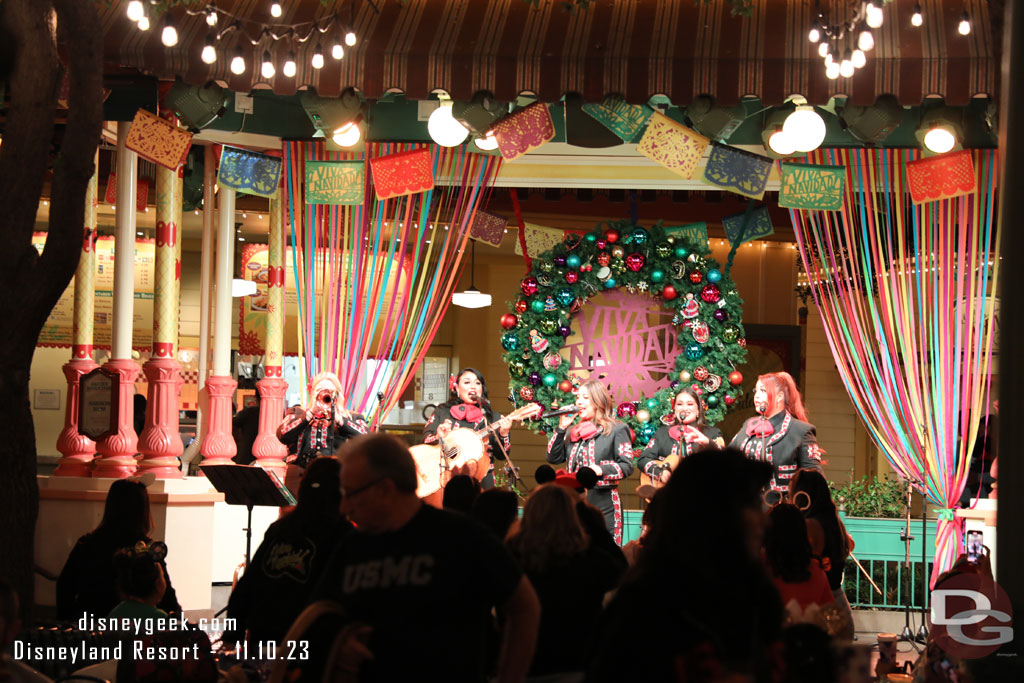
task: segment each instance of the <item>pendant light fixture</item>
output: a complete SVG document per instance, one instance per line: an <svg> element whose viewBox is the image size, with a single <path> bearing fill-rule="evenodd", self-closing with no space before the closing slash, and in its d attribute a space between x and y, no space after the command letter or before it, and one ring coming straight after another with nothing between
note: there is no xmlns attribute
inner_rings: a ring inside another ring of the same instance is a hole
<svg viewBox="0 0 1024 683"><path fill-rule="evenodd" d="M466 308L480 308L492 306L492 296L482 292L475 287L475 240L473 240L471 246L471 284L468 289L462 292L456 292L452 294L452 302L454 305Z"/></svg>

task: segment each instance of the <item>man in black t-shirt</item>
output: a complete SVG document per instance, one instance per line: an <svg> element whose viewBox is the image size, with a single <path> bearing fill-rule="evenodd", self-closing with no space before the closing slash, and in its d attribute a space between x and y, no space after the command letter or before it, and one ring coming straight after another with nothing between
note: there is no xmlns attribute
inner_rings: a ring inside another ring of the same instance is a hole
<svg viewBox="0 0 1024 683"><path fill-rule="evenodd" d="M500 541L468 517L431 508L416 497L417 480L414 462L406 446L396 438L380 433L349 440L341 449L343 510L359 529L335 551L314 594L314 599L333 599L343 605L351 619L370 625L371 631L367 645L372 657L360 667L360 681L440 680L453 681L482 681L485 677L485 636L491 625L491 608L498 607L505 618L498 668L498 681L523 681L532 659L541 608L532 586Z"/></svg>

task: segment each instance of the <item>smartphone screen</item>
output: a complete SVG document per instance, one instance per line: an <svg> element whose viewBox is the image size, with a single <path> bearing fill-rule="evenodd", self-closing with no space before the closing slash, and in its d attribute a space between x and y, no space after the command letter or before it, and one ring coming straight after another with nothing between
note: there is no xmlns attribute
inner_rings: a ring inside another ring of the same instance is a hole
<svg viewBox="0 0 1024 683"><path fill-rule="evenodd" d="M967 532L966 549L968 562L972 563L976 563L983 552L983 544L982 540L983 536L981 531L972 530Z"/></svg>

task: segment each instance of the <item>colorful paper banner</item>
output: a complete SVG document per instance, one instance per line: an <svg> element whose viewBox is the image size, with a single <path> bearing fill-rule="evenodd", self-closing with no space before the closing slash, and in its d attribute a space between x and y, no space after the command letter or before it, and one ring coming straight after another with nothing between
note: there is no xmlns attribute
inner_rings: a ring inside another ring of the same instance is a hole
<svg viewBox="0 0 1024 683"><path fill-rule="evenodd" d="M910 193L914 204L918 204L970 194L975 191L976 177L971 153L968 149L906 163Z"/></svg>
<svg viewBox="0 0 1024 683"><path fill-rule="evenodd" d="M586 103L582 105L582 110L607 128L626 143L632 142L635 137L651 117L653 110L645 106L628 104L621 96L608 96L600 103Z"/></svg>
<svg viewBox="0 0 1024 683"><path fill-rule="evenodd" d="M421 148L370 159L374 187L377 199L381 200L428 191L434 189L434 179L431 161L431 154L428 148Z"/></svg>
<svg viewBox="0 0 1024 683"><path fill-rule="evenodd" d="M664 227L666 234L671 234L682 237L684 240L703 245L709 242L706 222L697 222L673 227Z"/></svg>
<svg viewBox="0 0 1024 683"><path fill-rule="evenodd" d="M191 145L192 134L186 130L175 125L143 109L139 109L136 113L125 141L126 147L146 159L172 170L184 163Z"/></svg>
<svg viewBox="0 0 1024 683"><path fill-rule="evenodd" d="M511 160L519 157L533 149L537 148L554 138L555 132L553 122L546 104L538 102L517 111L498 122L493 129L500 153L504 159Z"/></svg>
<svg viewBox="0 0 1024 683"><path fill-rule="evenodd" d="M145 179L137 179L136 211L143 212L146 210L148 198L149 182ZM104 200L108 204L112 206L116 206L117 190L116 173L109 174Z"/></svg>
<svg viewBox="0 0 1024 683"><path fill-rule="evenodd" d="M220 186L236 191L270 198L275 194L279 186L283 159L248 150L224 145L222 149L218 171L217 181Z"/></svg>
<svg viewBox="0 0 1024 683"><path fill-rule="evenodd" d="M763 196L773 162L766 157L716 142L712 142L710 155L704 173L703 182L741 195L760 200Z"/></svg>
<svg viewBox="0 0 1024 683"><path fill-rule="evenodd" d="M637 151L657 163L686 179L690 179L710 140L659 112L654 112L646 131L637 147Z"/></svg>
<svg viewBox="0 0 1024 683"><path fill-rule="evenodd" d="M471 226L470 235L471 238L491 245L498 248L501 244L508 224L508 219L484 211L478 210L475 215Z"/></svg>
<svg viewBox="0 0 1024 683"><path fill-rule="evenodd" d="M772 235L774 231L767 206L761 205L749 211L730 216L723 219L723 225L727 238L732 246L738 246L751 241ZM749 220L745 223L749 212Z"/></svg>
<svg viewBox="0 0 1024 683"><path fill-rule="evenodd" d="M526 244L527 254L530 258L535 258L563 241L567 232L573 232L582 236L583 232L561 230L556 228L551 228L529 223L524 223L524 240ZM515 254L523 256L522 246L517 239L515 246Z"/></svg>
<svg viewBox="0 0 1024 683"><path fill-rule="evenodd" d="M784 162L781 165L781 186L779 200L779 206L787 208L818 210L841 210L846 178L846 168L841 166L804 164Z"/></svg>
<svg viewBox="0 0 1024 683"><path fill-rule="evenodd" d="M310 204L351 205L362 205L364 198L365 165L363 161L308 161L305 166L306 202Z"/></svg>

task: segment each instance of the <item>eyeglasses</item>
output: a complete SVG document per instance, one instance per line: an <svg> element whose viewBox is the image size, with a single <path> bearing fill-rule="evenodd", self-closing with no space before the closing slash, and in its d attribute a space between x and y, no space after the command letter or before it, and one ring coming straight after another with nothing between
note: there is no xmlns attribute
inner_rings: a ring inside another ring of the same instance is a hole
<svg viewBox="0 0 1024 683"><path fill-rule="evenodd" d="M352 498L366 491L383 480L382 478L372 480L363 486L350 490L346 490L343 486L341 489L342 498Z"/></svg>

